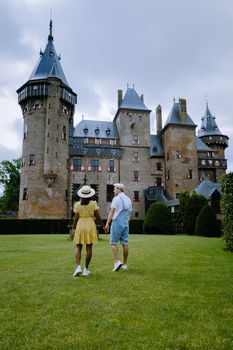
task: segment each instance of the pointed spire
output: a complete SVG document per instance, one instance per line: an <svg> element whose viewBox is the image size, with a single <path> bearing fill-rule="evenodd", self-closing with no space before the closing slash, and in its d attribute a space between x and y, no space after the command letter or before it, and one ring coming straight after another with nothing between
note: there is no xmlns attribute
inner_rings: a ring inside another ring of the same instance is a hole
<svg viewBox="0 0 233 350"><path fill-rule="evenodd" d="M202 122L200 129L198 131L198 135L199 137L213 135L222 135L222 134L217 125L215 120L215 116L212 115L209 109L208 102L206 98L206 108L205 113L203 118L201 118Z"/></svg>
<svg viewBox="0 0 233 350"><path fill-rule="evenodd" d="M51 18L49 26L50 28L50 33L48 37L48 41L53 41L54 39L52 33L52 20Z"/></svg>

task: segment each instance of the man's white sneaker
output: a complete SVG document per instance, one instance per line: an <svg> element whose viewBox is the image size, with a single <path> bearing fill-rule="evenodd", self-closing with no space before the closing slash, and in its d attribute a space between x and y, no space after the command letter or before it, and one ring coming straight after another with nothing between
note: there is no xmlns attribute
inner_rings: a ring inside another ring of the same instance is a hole
<svg viewBox="0 0 233 350"><path fill-rule="evenodd" d="M82 276L87 277L90 273L90 271L86 268L84 268L82 275Z"/></svg>
<svg viewBox="0 0 233 350"><path fill-rule="evenodd" d="M125 264L124 263L121 267L121 269L126 270L127 270L127 265Z"/></svg>
<svg viewBox="0 0 233 350"><path fill-rule="evenodd" d="M121 267L123 265L121 261L117 261L119 262L114 263L114 267L112 271L118 271Z"/></svg>
<svg viewBox="0 0 233 350"><path fill-rule="evenodd" d="M78 276L82 274L82 269L80 265L78 265L75 270L73 276L74 277Z"/></svg>

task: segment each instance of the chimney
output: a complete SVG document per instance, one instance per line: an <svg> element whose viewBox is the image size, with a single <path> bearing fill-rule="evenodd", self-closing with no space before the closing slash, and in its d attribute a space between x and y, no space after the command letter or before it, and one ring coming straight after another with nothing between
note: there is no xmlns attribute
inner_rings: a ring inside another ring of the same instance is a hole
<svg viewBox="0 0 233 350"><path fill-rule="evenodd" d="M119 108L122 102L122 90L118 90L118 108Z"/></svg>
<svg viewBox="0 0 233 350"><path fill-rule="evenodd" d="M156 109L156 121L157 131L157 135L160 135L162 130L162 109L160 105L158 105Z"/></svg>
<svg viewBox="0 0 233 350"><path fill-rule="evenodd" d="M187 111L186 100L184 99L179 99L180 111L180 118L181 122L186 122L187 120Z"/></svg>
<svg viewBox="0 0 233 350"><path fill-rule="evenodd" d="M141 100L144 104L144 96L143 93L140 97Z"/></svg>

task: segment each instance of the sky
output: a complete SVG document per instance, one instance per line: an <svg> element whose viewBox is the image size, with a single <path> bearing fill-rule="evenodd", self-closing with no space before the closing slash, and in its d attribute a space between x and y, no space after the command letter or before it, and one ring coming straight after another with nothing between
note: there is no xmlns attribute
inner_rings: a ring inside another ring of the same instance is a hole
<svg viewBox="0 0 233 350"><path fill-rule="evenodd" d="M120 88L125 94L127 87L134 87L139 95L144 94L144 104L151 110L151 133L156 133L155 112L157 106L161 104L164 124L172 107L174 99L185 98L187 102L187 110L189 115L199 128L204 115L207 101L211 112L216 118L216 122L221 132L229 137L229 147L225 150L228 161L228 171L233 171L233 98L233 0L13 0L0 0L0 111L0 161L20 158L22 149L23 121L21 110L18 104L16 90L28 81L29 77L39 58L40 49L45 49L49 32L49 22L52 17L54 42L57 54L61 54L61 62L66 78L78 99L75 114L75 126L81 119L112 120L117 110L117 92Z"/></svg>

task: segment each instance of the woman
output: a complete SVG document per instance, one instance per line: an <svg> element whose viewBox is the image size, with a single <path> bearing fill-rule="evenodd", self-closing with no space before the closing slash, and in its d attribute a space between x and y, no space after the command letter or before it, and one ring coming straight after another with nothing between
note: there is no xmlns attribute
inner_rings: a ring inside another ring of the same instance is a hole
<svg viewBox="0 0 233 350"><path fill-rule="evenodd" d="M97 201L91 200L95 193L95 190L90 187L86 185L78 190L78 195L82 200L76 203L75 202L74 211L75 215L72 230L74 237L74 241L76 245L76 253L75 255L77 266L74 272L73 276L77 276L81 275L86 277L91 273L88 269L92 256L92 247L93 243L97 240L97 231L94 219L96 217L97 221L104 227L104 225L98 211ZM86 244L86 254L85 267L82 271L81 264L81 253L83 244Z"/></svg>

